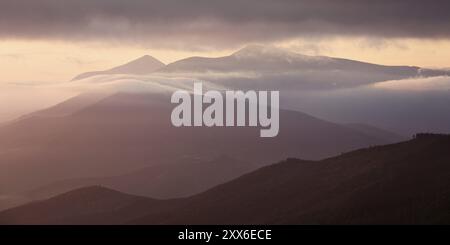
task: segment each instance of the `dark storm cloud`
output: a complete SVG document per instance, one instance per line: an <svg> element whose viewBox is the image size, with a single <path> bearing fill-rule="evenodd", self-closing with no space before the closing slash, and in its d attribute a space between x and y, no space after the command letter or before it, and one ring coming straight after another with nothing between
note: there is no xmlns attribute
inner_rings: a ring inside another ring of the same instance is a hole
<svg viewBox="0 0 450 245"><path fill-rule="evenodd" d="M0 0L0 37L45 38L54 38L74 40L110 38L170 46L188 44L200 46L223 46L240 44L244 42L261 42L279 40L296 37L328 35L359 35L381 37L450 38L450 0L380 0L376 1L370 0L250 0L244 1L224 0L220 1L214 0L127 0Z"/></svg>

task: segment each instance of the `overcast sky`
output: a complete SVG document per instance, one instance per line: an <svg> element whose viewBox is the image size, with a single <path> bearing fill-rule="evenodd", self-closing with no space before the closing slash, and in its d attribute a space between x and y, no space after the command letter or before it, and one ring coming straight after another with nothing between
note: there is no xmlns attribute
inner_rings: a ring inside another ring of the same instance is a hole
<svg viewBox="0 0 450 245"><path fill-rule="evenodd" d="M177 45L184 44L187 48L199 46L216 46L220 47L251 42L265 42L285 40L290 38L306 36L343 35L362 35L380 37L450 38L450 1L446 0L286 0L220 0L126 0L0 0L0 33L1 37L80 39L126 39L135 41L152 42L156 45Z"/></svg>
<svg viewBox="0 0 450 245"><path fill-rule="evenodd" d="M58 78L67 78L84 69L99 69L122 63L139 55L150 54L167 63L191 55L217 56L226 54L249 43L275 44L300 52L336 56L386 64L406 64L424 66L450 66L445 61L450 53L450 1L446 0L249 0L182 0L0 0L0 65L9 66L15 75L8 75L7 79L19 80L14 78L25 65L37 79ZM53 68L56 62L61 65L60 74L46 70L44 63ZM40 70L39 76L33 73L33 69ZM63 60L54 61L56 56Z"/></svg>

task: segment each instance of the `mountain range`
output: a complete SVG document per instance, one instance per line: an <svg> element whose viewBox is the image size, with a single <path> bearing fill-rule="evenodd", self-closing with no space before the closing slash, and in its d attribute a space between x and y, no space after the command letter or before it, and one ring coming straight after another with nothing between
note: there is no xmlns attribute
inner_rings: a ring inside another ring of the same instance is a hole
<svg viewBox="0 0 450 245"><path fill-rule="evenodd" d="M414 66L397 66L381 65L347 59L322 56L309 56L270 46L250 45L227 56L219 57L191 57L176 61L155 69L150 69L144 74L131 70L121 70L120 74L113 74L87 77L78 81L82 84L114 84L121 80L123 86L145 91L145 86L153 83L171 86L181 79L186 83L194 81L205 81L225 89L234 90L280 90L280 104L283 108L303 112L329 121L347 124L357 123L370 125L402 135L410 135L419 132L450 133L450 118L447 107L449 102L450 73L448 69L432 69Z"/></svg>
<svg viewBox="0 0 450 245"><path fill-rule="evenodd" d="M395 144L362 149L319 161L307 161L295 159L288 159L279 163L264 167L202 193L187 198L163 200L158 200L126 194L98 186L87 187L71 191L49 199L20 206L0 213L0 223L5 224L448 224L450 220L450 185L448 181L450 174L450 135L418 134L411 140Z"/></svg>
<svg viewBox="0 0 450 245"><path fill-rule="evenodd" d="M299 112L280 110L280 133L276 138L264 139L259 137L259 129L252 127L173 127L170 122L171 106L168 95L141 93L118 93L100 98L93 95L81 95L46 110L30 114L0 128L0 194L11 196L30 196L47 197L46 193L58 193L74 186L85 186L91 184L102 184L136 194L148 194L154 197L177 197L196 193L236 177L255 168L290 157L301 157L305 159L320 159L362 147L384 144L401 140L401 137L388 138L376 131L366 132L344 125L328 122ZM210 163L223 162L224 155L239 164L225 164L215 169L205 167L205 174L216 177L187 178L183 186L176 192L173 187L179 179L201 173L196 164L204 165ZM157 173L161 174L158 179L153 179L155 186L124 184L123 179L130 179L129 175L142 177L136 179L154 178ZM57 188L39 192L33 190L52 186ZM148 166L156 172L148 171Z"/></svg>
<svg viewBox="0 0 450 245"><path fill-rule="evenodd" d="M132 74L136 75L149 74L156 74L170 76L184 76L214 82L231 88L264 90L269 89L285 90L296 89L329 89L346 88L364 85L382 81L393 80L415 77L441 76L450 74L447 70L436 70L410 66L390 66L380 65L346 59L321 56L312 56L304 55L271 46L249 45L227 56L213 58L207 57L191 57L179 60L165 65L149 55L103 72L88 72L76 76L71 80L78 80L98 75L111 74Z"/></svg>
<svg viewBox="0 0 450 245"><path fill-rule="evenodd" d="M192 57L165 65L149 55L108 70L80 74L67 84L71 86L99 85L100 91L83 93L49 108L31 113L0 125L0 211L0 223L51 224L294 224L315 223L325 224L430 223L448 223L448 159L449 135L420 134L405 143L404 131L389 131L384 128L409 128L405 135L415 131L417 123L433 132L447 125L447 104L432 92L430 100L420 94L418 100L434 109L423 110L409 101L409 94L380 92L400 101L400 106L386 98L375 101L383 106L360 108L373 92L374 85L387 80L449 75L448 71L426 69L410 66L386 66L337 58L303 55L272 47L248 46L228 56L215 58ZM188 88L197 80L225 89L280 90L280 134L274 138L259 138L259 127L175 127L171 125L170 115L174 105L170 103L170 91L179 88ZM132 92L127 90L105 91L108 84L133 87ZM342 123L322 118L339 113ZM352 113L341 113L337 109L340 105L350 109ZM336 94L343 94L331 104L328 99ZM371 115L370 121L354 116ZM418 121L414 115L418 115L426 121ZM352 98L349 104L342 103L347 98ZM304 113L302 108L318 113ZM392 122L398 116L402 117L400 121ZM391 109L393 114L385 115Z"/></svg>

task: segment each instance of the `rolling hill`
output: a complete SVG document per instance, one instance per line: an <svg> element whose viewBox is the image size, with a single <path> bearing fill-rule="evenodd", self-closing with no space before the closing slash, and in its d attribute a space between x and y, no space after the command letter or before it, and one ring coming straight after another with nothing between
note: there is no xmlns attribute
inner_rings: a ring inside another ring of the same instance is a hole
<svg viewBox="0 0 450 245"><path fill-rule="evenodd" d="M156 201L152 199L144 199L98 187L92 187L75 190L53 198L0 212L0 224L91 224L95 223L114 224L301 224L450 224L450 153L450 135L418 134L414 139L400 143L363 149L320 161L307 161L292 159L268 166L189 198Z"/></svg>
<svg viewBox="0 0 450 245"><path fill-rule="evenodd" d="M173 127L170 121L172 106L167 95L140 93L119 93L96 100L88 97L89 102L77 101L87 99L84 97L74 98L55 107L22 118L0 128L0 195L14 196L63 181L78 179L102 179L137 172L150 166L163 166L167 164L168 169L174 169L171 164L180 164L194 162L198 164L210 162L221 156L228 156L246 166L230 169L222 172L226 178L216 178L224 181L237 177L249 170L290 157L300 157L306 159L319 159L366 146L383 144L393 142L345 126L321 120L299 112L280 110L281 131L277 137L269 139L259 137L259 128L251 127ZM122 189L133 193L157 193L157 196L174 197L178 195L163 194L157 191L147 192L148 188L142 185L135 185L136 190ZM201 188L209 188L219 183L214 180L209 185L204 181ZM194 188L185 192L190 194L201 190ZM168 179L176 180L179 175ZM176 171L180 174L190 174ZM169 170L159 169L164 172Z"/></svg>

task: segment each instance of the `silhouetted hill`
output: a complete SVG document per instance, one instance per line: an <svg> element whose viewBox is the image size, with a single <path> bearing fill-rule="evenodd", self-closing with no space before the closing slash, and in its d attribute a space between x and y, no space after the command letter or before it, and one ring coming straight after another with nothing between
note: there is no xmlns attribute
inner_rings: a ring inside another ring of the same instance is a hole
<svg viewBox="0 0 450 245"><path fill-rule="evenodd" d="M176 163L172 163L160 164L140 169L121 175L109 177L95 178L70 179L61 181L27 192L25 196L34 200L38 200L48 198L77 188L95 185L99 185L117 190L125 193L162 199L182 197L190 196L204 191L212 187L229 181L245 173L249 172L258 168L257 164L246 163L226 156L223 156L207 161L195 159L183 159Z"/></svg>
<svg viewBox="0 0 450 245"><path fill-rule="evenodd" d="M332 70L352 70L369 73L381 73L402 76L413 76L417 75L419 68L410 66L385 66L345 59L322 56L312 56L300 54L279 48L259 45L251 45L243 48L228 56L216 58L192 57L180 60L169 64L158 71L161 72L189 72L226 71L258 71L263 72L298 71L319 70L323 71Z"/></svg>
<svg viewBox="0 0 450 245"><path fill-rule="evenodd" d="M280 163L265 167L202 193L188 198L163 201L148 200L132 202L139 207L132 212L126 207L113 211L107 203L102 210L102 222L137 224L423 224L450 223L450 151L450 135L419 134L412 140L400 143L363 149L320 161L308 161L289 159ZM8 210L0 213L0 223L98 223L100 215L90 209L84 213L94 213L91 220L87 215L82 218L67 215L79 209L80 198L86 206L90 199L97 200L97 195L85 195L82 189L40 202ZM122 193L118 199L128 199L128 195ZM55 222L56 218L65 214L68 216ZM119 217L124 214L124 218Z"/></svg>
<svg viewBox="0 0 450 245"><path fill-rule="evenodd" d="M96 71L83 73L78 75L71 80L73 81L78 80L98 75L113 74L148 74L165 66L165 64L151 56L146 55L122 65L103 71Z"/></svg>
<svg viewBox="0 0 450 245"><path fill-rule="evenodd" d="M147 212L147 208L150 206L160 207L157 201L150 199L126 194L98 186L92 186L74 190L42 202L38 201L25 205L16 209L7 211L2 218L2 223L53 224L78 224L82 223L95 224L103 224L122 223L126 220L132 220ZM67 205L71 206L68 213Z"/></svg>
<svg viewBox="0 0 450 245"><path fill-rule="evenodd" d="M418 224L449 223L450 190L450 136L436 135L420 135L415 139L407 142L391 145L375 147L360 150L318 162L309 162L291 159L281 163L266 167L192 198L187 205L165 222L181 224L186 223L201 224L205 223L246 224L312 224ZM151 223L153 217L149 216L138 220L137 223Z"/></svg>
<svg viewBox="0 0 450 245"><path fill-rule="evenodd" d="M390 131L378 128L371 125L359 123L352 123L350 124L346 124L344 125L348 127L366 134L371 135L380 139L389 141L394 142L398 142L402 141L407 140L407 137L394 133Z"/></svg>
<svg viewBox="0 0 450 245"><path fill-rule="evenodd" d="M363 147L389 143L374 136L368 135L341 125L321 120L299 112L280 110L280 133L276 138L259 138L259 127L174 127L169 120L173 106L168 95L119 93L81 107L69 105L71 113L64 114L63 105L59 105L58 113L64 116L46 116L46 112L27 117L0 128L0 194L23 193L42 186L69 179L92 178L99 178L122 175L145 167L169 163L181 164L188 159L195 159L199 162L206 162L219 156L226 155L244 163L260 166L282 160L290 156L309 159L319 159ZM235 168L234 177L242 174L241 168Z"/></svg>
<svg viewBox="0 0 450 245"><path fill-rule="evenodd" d="M283 91L311 89L328 89L347 88L370 84L383 81L402 79L416 77L444 76L450 74L447 70L426 69L414 66L387 66L346 59L323 56L315 56L305 55L270 46L249 45L227 56L217 57L190 57L176 61L166 65L149 56L145 56L129 63L106 71L89 72L78 75L72 80L77 80L97 75L114 74L156 74L168 77L181 77L213 82L234 89L250 89L265 90L269 89Z"/></svg>
<svg viewBox="0 0 450 245"><path fill-rule="evenodd" d="M279 48L255 45L250 45L228 56L214 58L200 57L191 57L171 63L157 71L169 75L186 74L223 85L241 89L255 89L264 90L268 89L284 91L298 90L298 91L323 89L328 90L355 87L383 81L402 79L421 76L440 76L449 75L449 71L424 69L413 66L390 66L374 64L346 59L322 56L312 56L300 54Z"/></svg>

